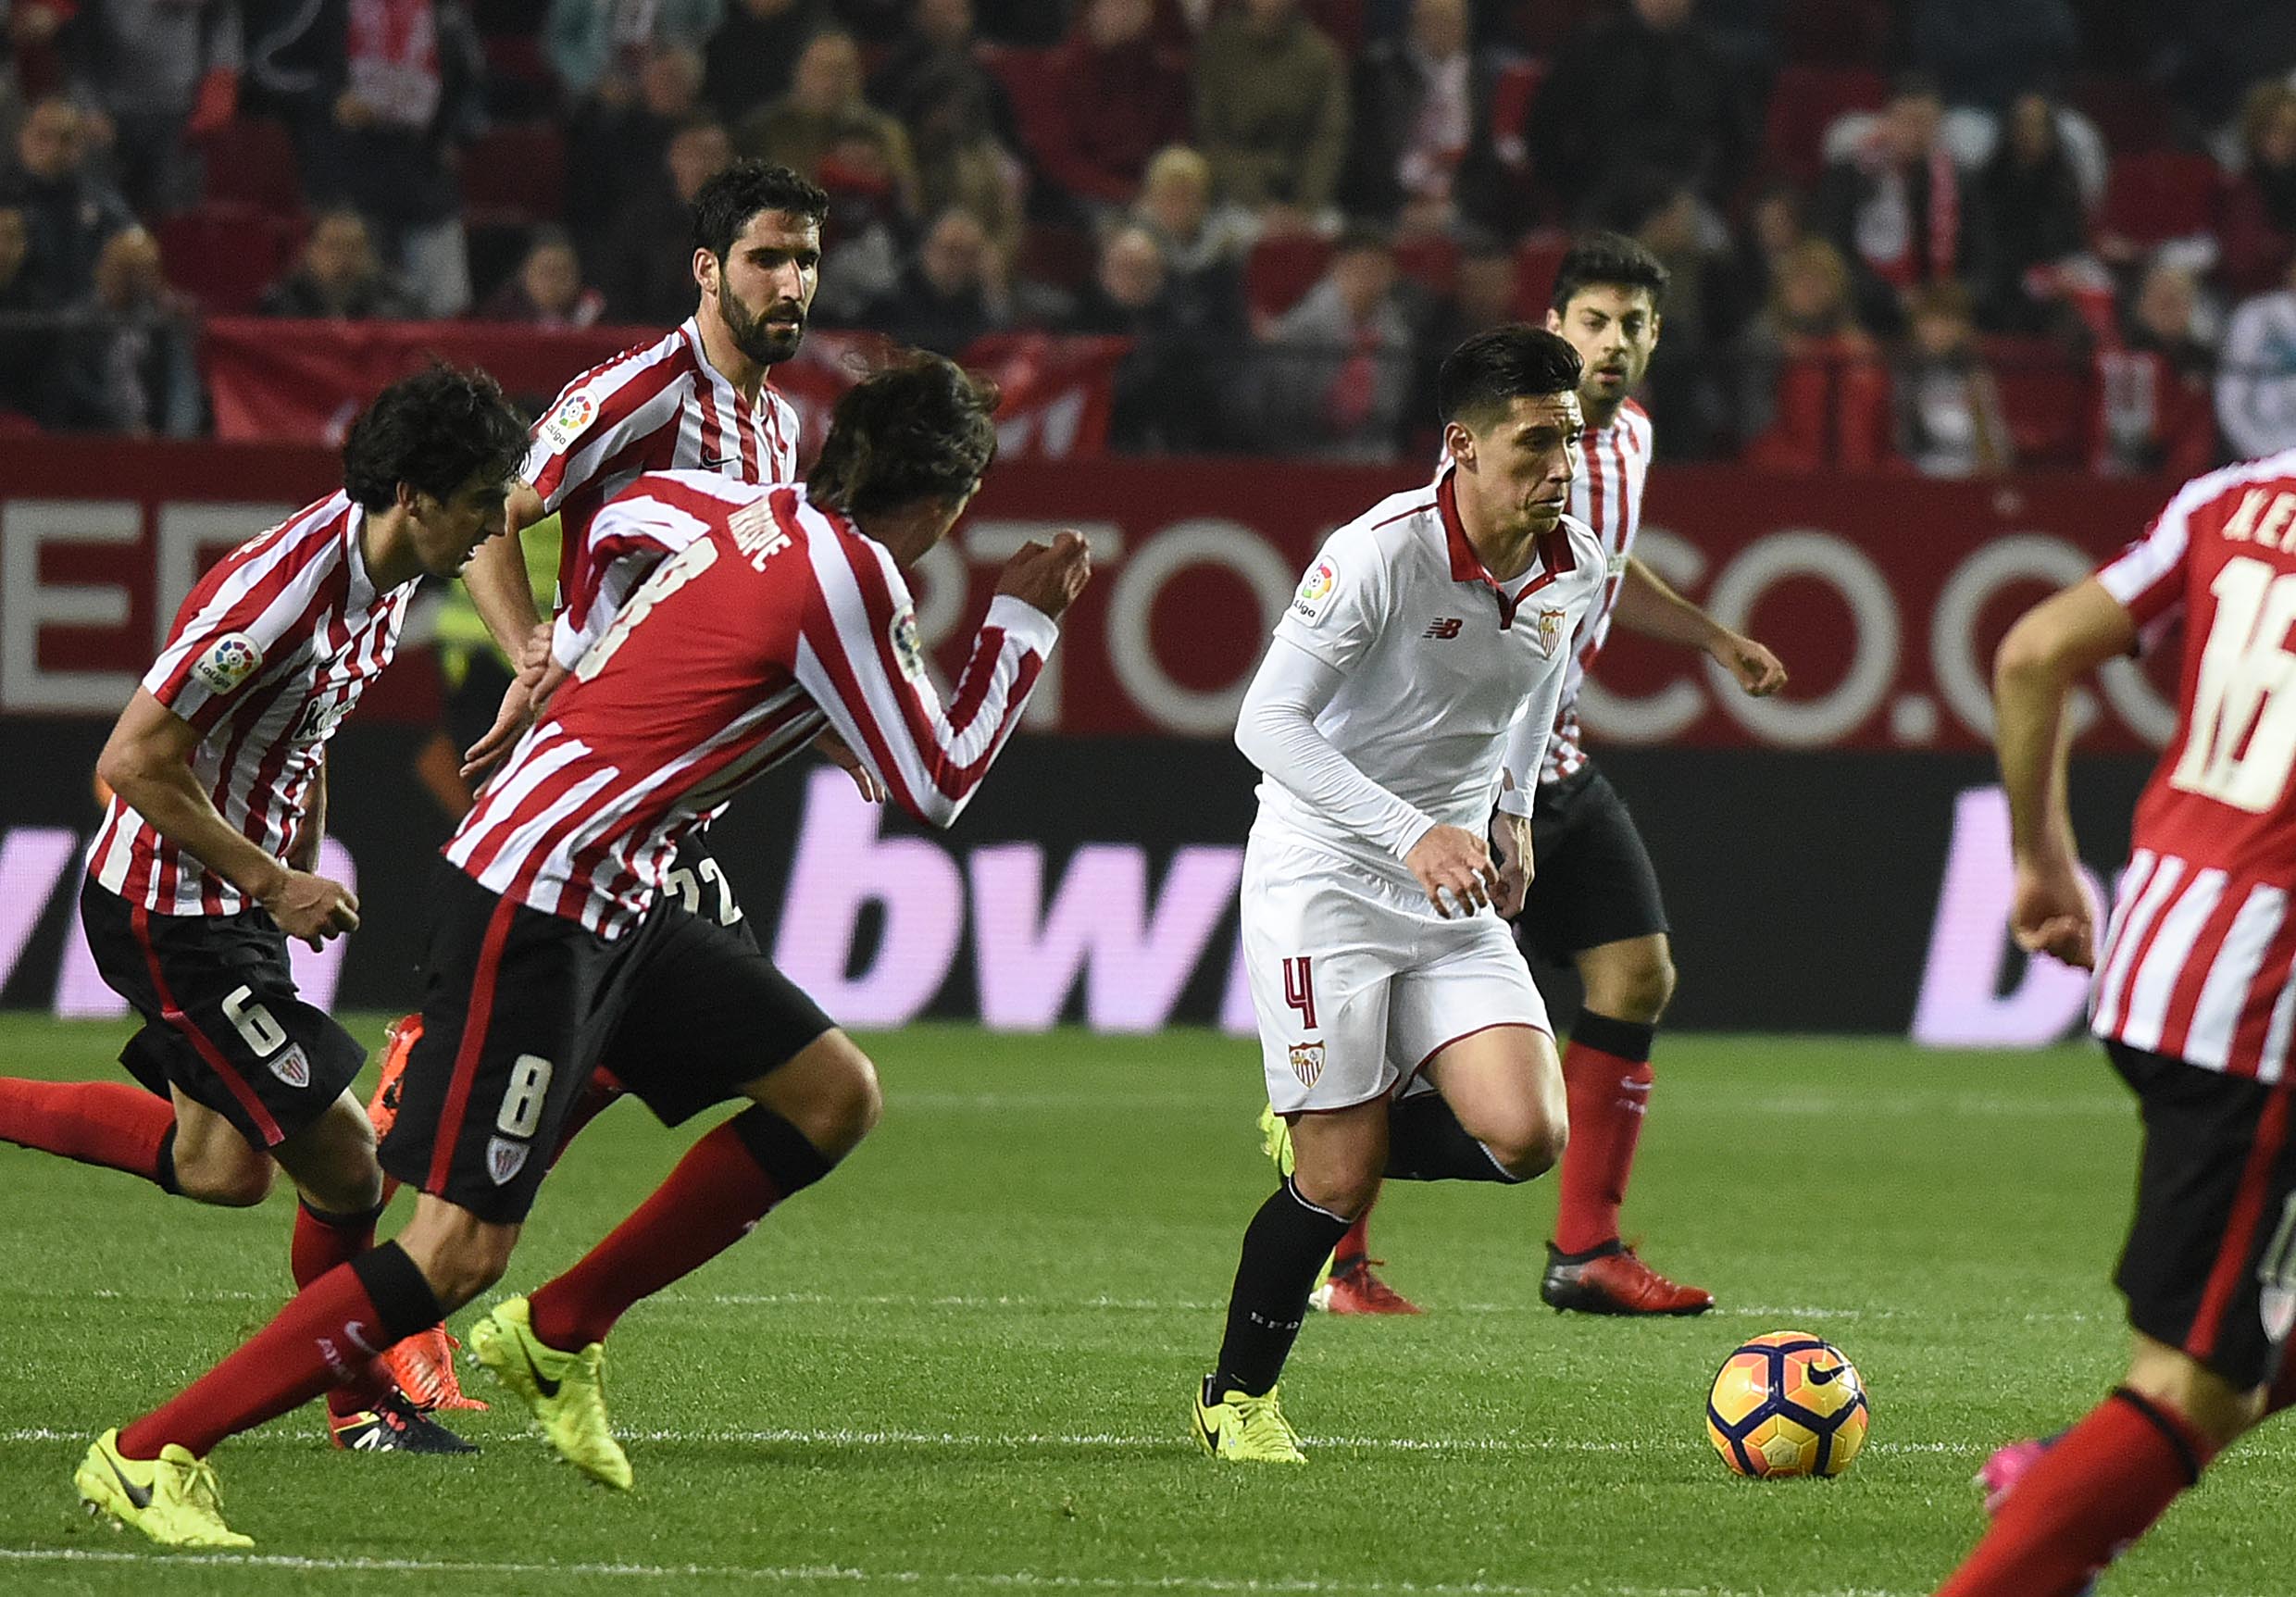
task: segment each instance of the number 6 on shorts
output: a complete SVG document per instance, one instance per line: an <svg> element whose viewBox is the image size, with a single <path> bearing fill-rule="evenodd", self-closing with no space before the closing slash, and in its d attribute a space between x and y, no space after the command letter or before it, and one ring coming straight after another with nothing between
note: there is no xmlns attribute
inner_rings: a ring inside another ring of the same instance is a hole
<svg viewBox="0 0 2296 1597"><path fill-rule="evenodd" d="M530 1139L539 1124L554 1070L553 1063L535 1054L520 1054L513 1067L497 1121L497 1129L504 1135L518 1139Z"/></svg>

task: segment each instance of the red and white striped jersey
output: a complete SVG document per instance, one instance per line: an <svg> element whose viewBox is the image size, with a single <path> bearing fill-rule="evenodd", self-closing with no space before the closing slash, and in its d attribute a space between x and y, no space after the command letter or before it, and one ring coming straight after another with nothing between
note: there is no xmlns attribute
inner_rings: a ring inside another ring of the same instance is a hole
<svg viewBox="0 0 2296 1597"><path fill-rule="evenodd" d="M792 407L768 386L752 405L705 358L697 322L692 318L653 344L634 347L569 382L533 430L520 476L562 519L558 600L563 607L585 607L598 586L605 562L592 542L595 516L606 501L643 472L686 468L717 473L737 482L772 484L795 480L800 420Z"/></svg>
<svg viewBox="0 0 2296 1597"><path fill-rule="evenodd" d="M680 839L752 779L805 747L825 727L836 731L908 812L936 826L954 822L1014 727L1058 631L1049 618L1009 595L994 598L945 709L925 667L909 593L889 553L839 515L810 505L803 488L746 486L697 471L644 475L600 512L601 536L632 537L647 527L669 536L703 528L659 565L581 659L445 846L448 859L492 891L615 938L638 921L660 889Z"/></svg>
<svg viewBox="0 0 2296 1597"><path fill-rule="evenodd" d="M2284 1079L2296 1017L2296 917L2290 914L2296 879L2296 451L2205 474L2184 486L2143 535L2097 574L2150 640L2184 620L2177 727L2137 805L2131 853L2099 956L2090 1023L2098 1035L2205 1067L2275 1081Z"/></svg>
<svg viewBox="0 0 2296 1597"><path fill-rule="evenodd" d="M231 552L198 582L180 610L166 644L141 686L203 735L189 763L224 820L273 856L284 855L297 830L330 735L394 655L415 581L379 593L369 578L360 545L366 513L340 491ZM250 907L241 892L160 834L115 794L89 852L90 871L105 888L156 914L222 916Z"/></svg>
<svg viewBox="0 0 2296 1597"><path fill-rule="evenodd" d="M1606 640L1628 558L1640 527L1643 491L1654 443L1651 418L1638 402L1626 400L1608 427L1588 430L1582 445L1583 466L1573 484L1569 513L1594 530L1604 549L1609 577L1574 635L1574 658L1566 670L1562 700L1541 774L1541 783L1558 781L1586 764L1577 707L1580 689Z"/></svg>

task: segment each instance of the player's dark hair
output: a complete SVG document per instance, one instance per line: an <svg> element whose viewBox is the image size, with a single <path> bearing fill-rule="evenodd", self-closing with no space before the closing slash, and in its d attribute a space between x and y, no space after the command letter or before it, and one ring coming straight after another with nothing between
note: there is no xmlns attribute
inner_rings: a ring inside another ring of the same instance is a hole
<svg viewBox="0 0 2296 1597"><path fill-rule="evenodd" d="M1614 231L1600 231L1577 239L1560 264L1549 304L1557 314L1566 310L1572 297L1590 286L1604 286L1648 293L1653 309L1662 309L1670 277L1668 269L1648 247L1629 237Z"/></svg>
<svg viewBox="0 0 2296 1597"><path fill-rule="evenodd" d="M1583 368L1579 356L1566 340L1541 328L1520 322L1495 327L1469 337L1443 360L1437 377L1438 417L1446 424L1457 419L1471 427L1507 408L1515 399L1576 393Z"/></svg>
<svg viewBox="0 0 2296 1597"><path fill-rule="evenodd" d="M1000 395L997 386L938 355L915 350L905 354L843 394L834 409L827 440L806 480L812 500L854 517L891 510L927 500L955 500L976 485L994 455L997 441L992 418Z"/></svg>
<svg viewBox="0 0 2296 1597"><path fill-rule="evenodd" d="M436 363L425 370L390 384L351 424L343 447L343 487L351 498L370 512L392 506L401 483L441 499L449 497L475 475L489 482L506 481L522 457L527 441L524 423L495 381L482 370L465 371Z"/></svg>
<svg viewBox="0 0 2296 1597"><path fill-rule="evenodd" d="M826 191L788 168L742 157L704 181L693 199L693 248L709 252L722 263L749 222L762 211L786 212L810 219L817 227L826 221L830 202Z"/></svg>

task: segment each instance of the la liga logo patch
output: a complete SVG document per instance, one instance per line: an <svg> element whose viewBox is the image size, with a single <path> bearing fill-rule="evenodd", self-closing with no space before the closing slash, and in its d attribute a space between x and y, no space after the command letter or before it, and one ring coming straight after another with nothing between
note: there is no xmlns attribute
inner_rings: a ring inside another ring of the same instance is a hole
<svg viewBox="0 0 2296 1597"><path fill-rule="evenodd" d="M598 405L587 393L578 391L565 399L542 427L542 438L555 451L564 451L598 416Z"/></svg>
<svg viewBox="0 0 2296 1597"><path fill-rule="evenodd" d="M1329 608L1338 590L1339 575L1335 563L1328 555L1319 557L1302 580L1292 605L1292 613L1311 624L1318 622Z"/></svg>
<svg viewBox="0 0 2296 1597"><path fill-rule="evenodd" d="M262 665L262 650L253 638L243 632L233 632L218 638L198 655L191 667L192 674L213 693L221 694L234 691Z"/></svg>

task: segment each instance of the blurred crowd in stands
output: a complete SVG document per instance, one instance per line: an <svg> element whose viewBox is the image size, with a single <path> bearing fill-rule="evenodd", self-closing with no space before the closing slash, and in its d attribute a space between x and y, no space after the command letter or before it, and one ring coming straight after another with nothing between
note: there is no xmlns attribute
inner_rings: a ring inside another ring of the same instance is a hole
<svg viewBox="0 0 2296 1597"><path fill-rule="evenodd" d="M1782 469L1894 467L1960 477L2026 466L2176 472L2296 444L2296 4L2236 0L0 0L0 428L194 435L205 424L197 336L202 317L482 318L538 326L669 326L693 308L685 200L737 154L790 164L834 196L816 326L868 328L948 353L1004 329L1126 336L1111 446L1131 452L1239 451L1383 462L1429 447L1432 367L1464 334L1536 314L1571 231L1599 225L1641 238L1674 272L1648 395L1666 458L1735 457Z"/></svg>

